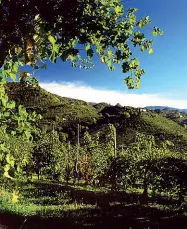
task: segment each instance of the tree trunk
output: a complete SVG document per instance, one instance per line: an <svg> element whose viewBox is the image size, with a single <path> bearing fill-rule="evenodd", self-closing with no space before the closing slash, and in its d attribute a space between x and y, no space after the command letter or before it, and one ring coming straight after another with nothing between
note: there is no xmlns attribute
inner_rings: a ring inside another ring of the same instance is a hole
<svg viewBox="0 0 187 229"><path fill-rule="evenodd" d="M144 185L144 190L142 194L139 199L140 206L141 205L148 205L148 191L147 184Z"/></svg>
<svg viewBox="0 0 187 229"><path fill-rule="evenodd" d="M38 169L38 174L37 172L38 178L39 181L40 179L40 169Z"/></svg>
<svg viewBox="0 0 187 229"><path fill-rule="evenodd" d="M80 146L79 139L79 133L80 129L79 131L80 127L78 123L77 130L77 150L76 157L75 166L74 179L74 183L75 185L76 180L78 177L78 164L79 150L79 144Z"/></svg>
<svg viewBox="0 0 187 229"><path fill-rule="evenodd" d="M114 158L118 157L117 156L117 149L116 136L116 128L114 126Z"/></svg>

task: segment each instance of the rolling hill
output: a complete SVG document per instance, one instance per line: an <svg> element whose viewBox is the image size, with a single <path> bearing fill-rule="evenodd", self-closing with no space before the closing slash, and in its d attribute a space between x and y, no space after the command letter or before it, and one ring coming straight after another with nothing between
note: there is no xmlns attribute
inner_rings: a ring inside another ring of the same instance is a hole
<svg viewBox="0 0 187 229"><path fill-rule="evenodd" d="M187 130L162 112L159 113L149 109L143 109L130 107L112 106L105 103L91 104L81 100L67 98L52 94L40 87L36 88L22 86L18 83L9 83L6 84L6 89L10 99L15 100L17 105L22 104L26 107L28 111L35 111L41 114L43 118L40 123L41 128L44 125L51 129L53 124L55 129L59 132L67 133L70 139L75 137L78 122L81 126L81 133L84 133L86 130L93 134L97 133L98 131L102 132L110 122L116 126L117 132L117 140L118 144L128 144L133 138L136 131L150 135L154 135L159 138L163 135L165 139L169 139L177 144L182 142L183 148L187 147Z"/></svg>

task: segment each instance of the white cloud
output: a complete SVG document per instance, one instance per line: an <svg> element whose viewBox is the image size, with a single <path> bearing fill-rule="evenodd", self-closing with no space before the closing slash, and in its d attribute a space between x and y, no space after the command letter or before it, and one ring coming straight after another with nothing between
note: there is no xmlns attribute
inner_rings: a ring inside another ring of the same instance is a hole
<svg viewBox="0 0 187 229"><path fill-rule="evenodd" d="M119 103L124 106L142 107L149 106L166 106L178 108L182 109L187 108L187 101L185 100L176 100L169 98L166 97L166 95L156 94L135 94L137 93L131 94L125 93L113 90L101 89L96 89L90 86L84 85L83 83L79 82L74 83L66 82L52 82L48 83L42 82L44 83L40 83L40 86L50 92L58 95L61 96L83 100L89 102L94 102L98 103L100 102L104 102L108 103L112 105Z"/></svg>

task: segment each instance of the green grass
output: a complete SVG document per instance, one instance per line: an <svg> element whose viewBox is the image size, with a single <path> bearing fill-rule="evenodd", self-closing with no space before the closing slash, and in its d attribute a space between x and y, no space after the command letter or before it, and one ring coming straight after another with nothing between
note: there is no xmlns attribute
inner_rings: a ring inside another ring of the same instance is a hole
<svg viewBox="0 0 187 229"><path fill-rule="evenodd" d="M171 136L174 138L175 138L177 134L183 135L182 136L182 138L184 142L187 142L187 132L185 128L183 127L182 127L175 122L162 116L162 115L154 113L153 114L148 112L146 113L141 115L141 121L144 122L144 128L146 132L147 130L148 129L146 128L151 127L149 131L153 133L163 132L167 136Z"/></svg>
<svg viewBox="0 0 187 229"><path fill-rule="evenodd" d="M9 192L3 189L0 189L0 212L7 212L14 213L18 215L28 216L32 216L36 215L44 217L62 217L67 214L77 210L92 209L96 209L98 205L91 203L93 204L86 204L80 201L76 202L76 200L72 200L71 195L70 196L71 191L63 190L64 186L59 184L48 182L50 181L35 181L31 184L27 184L23 183L19 195L17 204L12 202L12 193ZM72 185L66 186L67 189L70 188L75 191L82 191L89 192L97 194L102 193L108 193L109 189L103 187L103 188L94 187L89 185L85 186L80 184L75 186ZM131 194L141 195L144 189L133 188L129 188L126 193L130 195ZM149 189L149 195L151 196L152 192ZM161 206L157 204L156 206L161 209ZM115 201L113 204L111 201L111 205L115 205Z"/></svg>
<svg viewBox="0 0 187 229"><path fill-rule="evenodd" d="M42 195L42 189L36 191L36 187L33 185L25 185L22 189L19 194L18 201L17 203L13 203L12 200L12 194L9 192L5 190L1 189L0 192L0 213L7 212L25 216L35 216L35 215L43 217L62 217L67 214L77 210L86 209L91 209L96 208L96 205L92 205L74 202L71 201L66 193L61 191L53 192L51 190L51 196L49 196L49 193L47 194Z"/></svg>
<svg viewBox="0 0 187 229"><path fill-rule="evenodd" d="M149 194L150 200L148 206L140 206L138 203L138 197L144 191L141 189L129 188L127 193L120 191L115 193L107 191L107 188L97 188L90 186L86 186L81 183L78 185L64 185L50 182L45 180L46 181L34 181L30 184L22 182L18 203L12 203L12 198L11 193L3 189L0 189L0 219L3 214L11 220L20 221L19 226L15 229L20 229L21 225L27 220L24 228L33 229L36 227L43 229L50 228L54 228L54 222L58 229L60 229L64 222L68 223L67 228L75 229L87 227L88 229L95 228L125 228L123 226L137 221L138 227L130 227L134 229L141 228L151 228L149 223L156 224L162 228L166 218L171 217L173 220L177 213L175 211L173 202L168 202L168 198L163 197L158 195L156 199L151 198L152 193L149 189ZM179 227L177 215L176 219L171 224ZM180 213L180 217L187 217L186 211L184 212ZM75 195L73 199L72 194L76 194ZM150 221L144 221L148 218ZM149 224L143 224L146 222Z"/></svg>
<svg viewBox="0 0 187 229"><path fill-rule="evenodd" d="M22 187L20 191L17 204L12 202L12 193L9 192L3 189L0 190L0 213L6 212L13 213L24 216L30 216L53 217L62 217L74 214L76 214L77 210L92 209L96 209L98 208L96 204L85 204L80 202L72 201L71 197L69 196L70 192L61 190L62 185L50 182L51 181L39 181L35 180L33 184L28 184L22 183ZM100 187L94 187L89 185L85 186L80 183L75 186L71 185L67 186L67 188L69 187L76 191L87 191L93 193L106 193L110 190L104 187L98 188ZM141 194L142 190L134 190L133 188L132 192ZM111 203L111 206L119 203ZM44 190L47 188L48 192Z"/></svg>

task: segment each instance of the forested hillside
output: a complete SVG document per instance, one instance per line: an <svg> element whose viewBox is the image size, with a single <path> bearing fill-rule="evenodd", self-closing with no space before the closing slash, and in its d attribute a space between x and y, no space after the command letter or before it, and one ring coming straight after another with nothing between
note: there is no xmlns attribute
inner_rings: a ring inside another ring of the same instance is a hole
<svg viewBox="0 0 187 229"><path fill-rule="evenodd" d="M186 109L180 109L165 107L166 108L162 107L147 107L153 110L157 113L160 114L165 117L172 120L172 121L176 122L182 126L186 128L187 120L187 116Z"/></svg>
<svg viewBox="0 0 187 229"><path fill-rule="evenodd" d="M131 139L131 142L136 131L146 134L155 136L158 138L164 138L173 141L176 145L180 142L180 148L182 142L183 148L187 145L187 130L183 127L177 124L176 120L172 120L170 116L175 111L165 110L159 112L147 109L146 108L142 109L130 107L123 107L119 105L114 106L104 103L94 104L90 104L84 101L62 97L48 92L40 87L34 88L29 86L25 87L18 83L7 83L7 91L10 99L16 100L17 105L22 104L26 107L28 111L35 111L41 114L43 118L40 122L40 126L42 127L46 126L50 131L53 128L59 132L68 134L68 138L71 139L75 138L77 131L77 124L81 124L80 134L83 135L86 130L93 134L103 130L109 123L115 126L118 134L117 141L119 145L128 144Z"/></svg>
<svg viewBox="0 0 187 229"><path fill-rule="evenodd" d="M144 217L155 215L155 219L149 221L157 224L157 210L163 220L169 211L172 216L177 213L186 214L186 204L187 182L186 178L187 170L186 154L187 142L187 129L171 119L166 117L165 113L142 108L124 107L119 104L113 106L106 103L88 103L84 101L62 97L48 92L40 87L23 86L21 83L9 83L5 86L9 98L16 101L16 105L12 113L18 111L15 121L21 123L24 129L23 117L29 117L32 124L31 135L27 133L21 135L11 131L13 123L8 123L8 131L13 135L9 138L4 138L4 128L0 127L0 138L2 150L7 153L5 157L1 156L2 164L0 168L3 174L0 178L0 185L1 189L0 193L0 220L5 226L7 221L1 219L8 212L9 219L11 212L27 219L40 216L37 224L44 228L54 228L48 225L43 218L58 217L62 220L75 217L81 226L85 222L93 219L91 211L95 211L98 218L94 220L95 225L103 218L102 211L106 216L110 210L107 220L114 224L116 211L122 214L128 210L129 203L135 206L132 212L136 214L137 221L144 226L144 221L138 219ZM19 107L20 103L24 105L29 114L26 113L23 107ZM36 228L29 221L30 228ZM34 112L42 115L39 119ZM8 149L4 147L5 144L9 145ZM11 166L6 166L7 161ZM150 207L155 210L150 212ZM21 222L27 222L23 218Z"/></svg>
<svg viewBox="0 0 187 229"><path fill-rule="evenodd" d="M62 216L61 212L70 214L70 208L78 209L84 214L84 208L100 208L104 211L110 207L112 212L112 205L117 206L115 201L125 201L129 192L136 196L131 201L141 205L147 205L149 201L154 201L155 196L162 198L163 193L168 198L172 197L180 211L187 191L186 178L187 167L186 162L187 130L183 127L160 113L144 108L123 107L119 104L113 106L106 103L92 104L79 100L61 97L50 93L39 87L24 86L18 83L7 83L6 88L9 98L16 101L16 109L24 115L28 115L18 105L23 103L31 116L34 111L42 115L42 118L32 122L32 136L28 136L30 140L25 142L24 136L16 135L6 139L6 144L10 144L9 150L6 157L2 158L3 163L9 162L11 166L4 169L4 176L0 180L3 188L0 211L15 212L15 206L19 215L28 216L42 214L45 206L45 216L49 217L54 208L54 214ZM1 128L0 140L4 141L3 128ZM17 180L18 184L14 185L13 180ZM18 122L22 121L18 116ZM121 190L126 194L120 194ZM111 190L113 194L109 194Z"/></svg>

